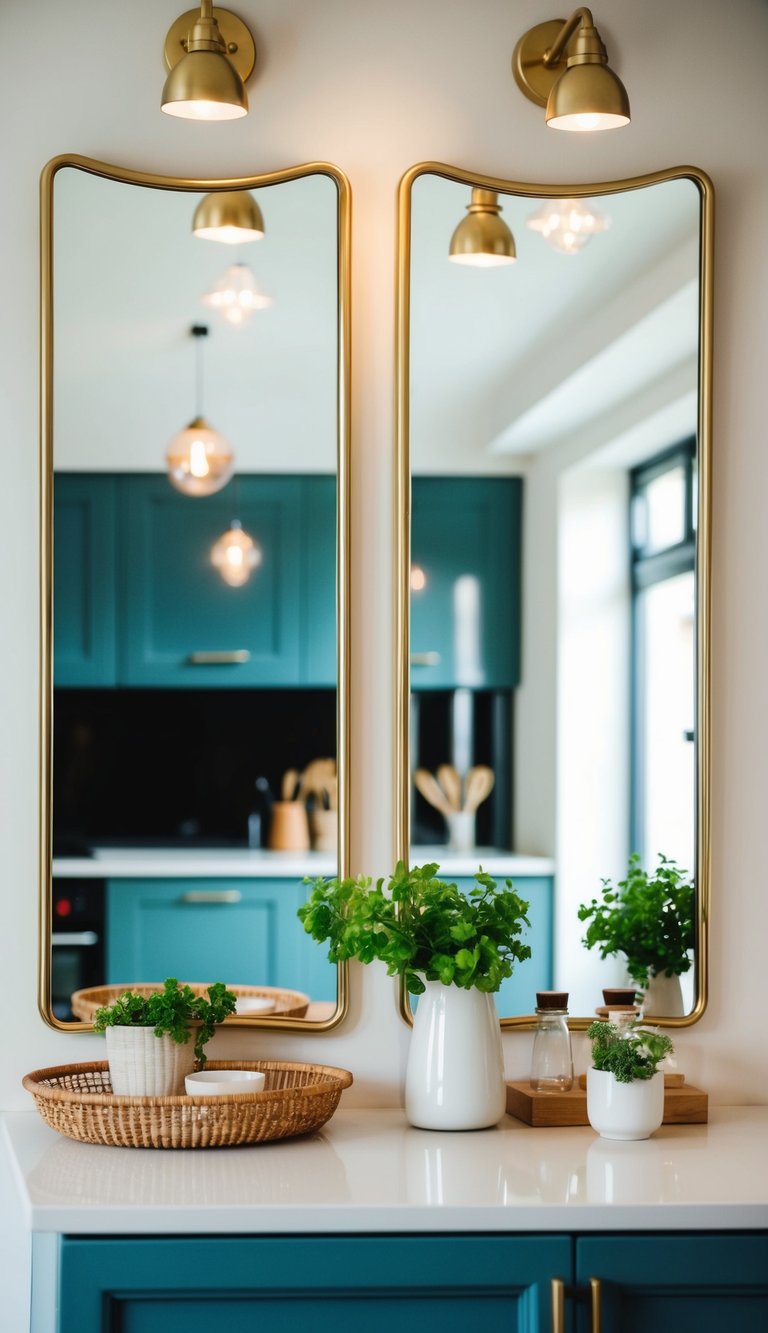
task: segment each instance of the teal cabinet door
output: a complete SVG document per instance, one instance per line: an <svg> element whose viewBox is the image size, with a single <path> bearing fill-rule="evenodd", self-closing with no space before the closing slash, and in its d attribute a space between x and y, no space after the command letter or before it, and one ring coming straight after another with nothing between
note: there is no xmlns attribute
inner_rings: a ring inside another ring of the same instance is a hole
<svg viewBox="0 0 768 1333"><path fill-rule="evenodd" d="M530 928L525 928L521 939L532 948L531 958L517 965L511 977L505 980L493 997L499 1018L533 1013L536 1004L535 997L537 991L551 989L553 972L553 878L548 876L514 878L513 885L515 892L529 904ZM455 881L463 893L474 886L474 880L461 878ZM497 882L503 886L503 877L497 876Z"/></svg>
<svg viewBox="0 0 768 1333"><path fill-rule="evenodd" d="M411 591L411 685L413 689L466 687L475 688L513 688L519 681L521 520L522 482L520 478L417 478L412 485L412 564L424 573L424 587Z"/></svg>
<svg viewBox="0 0 768 1333"><path fill-rule="evenodd" d="M160 981L169 976L196 981L222 980L229 984L282 986L309 994L312 1000L336 1000L336 967L328 962L323 950L304 931L296 911L306 895L307 887L290 879L146 879L111 879L107 885L107 984Z"/></svg>
<svg viewBox="0 0 768 1333"><path fill-rule="evenodd" d="M123 607L119 669L120 684L152 686L284 686L300 682L300 595L301 479L295 477L251 476L240 478L238 516L261 550L263 560L243 587L229 587L210 563L211 548L235 516L232 485L213 496L195 500L175 492L164 476L137 476L120 479L123 529L122 572Z"/></svg>
<svg viewBox="0 0 768 1333"><path fill-rule="evenodd" d="M214 1329L235 1333L293 1333L305 1327L316 1333L390 1333L472 1333L476 1330L504 1329L506 1333L551 1333L550 1278L568 1276L571 1242L563 1236L446 1236L352 1236L112 1239L62 1238L60 1244L60 1299L58 1333L211 1333Z"/></svg>
<svg viewBox="0 0 768 1333"><path fill-rule="evenodd" d="M765 1233L729 1234L602 1236L578 1238L576 1246L576 1280L579 1287L588 1287L590 1279L599 1278L602 1324L591 1322L583 1309L580 1333L599 1326L606 1333L700 1333L720 1333L727 1328L743 1333L764 1333L768 1326L768 1237Z"/></svg>
<svg viewBox="0 0 768 1333"><path fill-rule="evenodd" d="M337 682L337 634L336 559L337 500L335 476L316 476L303 479L303 583L301 680L309 686L335 686Z"/></svg>
<svg viewBox="0 0 768 1333"><path fill-rule="evenodd" d="M55 686L114 686L116 677L116 516L115 479L108 476L85 476L59 473L54 478L53 609L53 669Z"/></svg>

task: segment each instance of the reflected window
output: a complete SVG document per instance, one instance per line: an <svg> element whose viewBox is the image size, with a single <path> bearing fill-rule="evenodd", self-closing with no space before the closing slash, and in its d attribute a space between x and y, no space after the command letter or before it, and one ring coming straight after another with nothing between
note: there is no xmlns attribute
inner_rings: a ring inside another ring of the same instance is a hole
<svg viewBox="0 0 768 1333"><path fill-rule="evenodd" d="M631 844L645 860L662 853L693 870L695 850L695 743L696 659L694 506L695 502L694 440L689 440L631 472L633 627L633 771Z"/></svg>

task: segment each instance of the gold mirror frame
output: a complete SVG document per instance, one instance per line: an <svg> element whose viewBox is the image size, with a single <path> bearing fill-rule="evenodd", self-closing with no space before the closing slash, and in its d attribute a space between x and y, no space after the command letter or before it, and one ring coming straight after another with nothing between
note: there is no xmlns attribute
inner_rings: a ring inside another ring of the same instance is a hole
<svg viewBox="0 0 768 1333"><path fill-rule="evenodd" d="M410 694L410 600L411 480L409 426L410 378L411 220L413 183L421 176L431 174L471 187L532 198L598 197L680 178L691 180L699 192L701 213L699 261L699 391L697 436L699 468L696 604L697 617L696 660L698 726L696 764L696 985L694 1009L682 1017L654 1018L654 1024L675 1028L690 1026L702 1017L708 1001L708 932L710 895L711 605L711 474L714 217L714 188L708 176L696 167L684 166L616 181L558 185L523 183L476 173L437 162L423 162L409 169L399 182L396 272L396 418L394 535L395 625L395 763L394 768L395 860L410 861L410 764L409 760ZM502 1029L529 1028L537 1021L532 1014L500 1018ZM399 1014L408 1025L414 1022L409 997L402 981L399 990ZM573 1030L584 1030L591 1018L576 1017L568 1021Z"/></svg>
<svg viewBox="0 0 768 1333"><path fill-rule="evenodd" d="M38 1006L45 1024L61 1032L93 1032L92 1024L59 1020L52 1012L51 971L52 901L52 817L53 673L52 669L53 511L53 350L54 182L61 168L72 167L109 180L161 190L197 193L264 188L312 175L326 175L335 185L338 199L337 228L338 297L337 312L337 750L339 793L338 828L338 864L340 876L349 874L349 684L350 338L351 272L351 186L345 174L327 162L314 162L254 176L224 179L193 179L143 173L74 154L55 157L42 170L40 186L40 398L41 402L40 467L40 714L39 749L41 790L39 840L40 905L38 973ZM231 1026L302 1032L327 1031L341 1024L349 1008L347 963L337 965L337 1010L321 1022L298 1018L240 1017Z"/></svg>

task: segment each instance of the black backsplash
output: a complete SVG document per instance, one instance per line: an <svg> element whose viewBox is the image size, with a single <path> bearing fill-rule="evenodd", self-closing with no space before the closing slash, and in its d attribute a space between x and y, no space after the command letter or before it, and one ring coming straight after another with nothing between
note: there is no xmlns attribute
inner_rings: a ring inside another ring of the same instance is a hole
<svg viewBox="0 0 768 1333"><path fill-rule="evenodd" d="M266 775L274 794L279 795L281 775L289 768L302 769L313 759L336 755L336 690L59 690L54 693L54 840L60 844L98 841L150 844L168 842L246 843L249 814L260 807L254 779Z"/></svg>

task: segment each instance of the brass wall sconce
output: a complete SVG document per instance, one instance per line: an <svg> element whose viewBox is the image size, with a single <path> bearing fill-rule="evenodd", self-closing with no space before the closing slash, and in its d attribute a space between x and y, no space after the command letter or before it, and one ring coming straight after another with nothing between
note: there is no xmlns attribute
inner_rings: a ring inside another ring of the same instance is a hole
<svg viewBox="0 0 768 1333"><path fill-rule="evenodd" d="M576 10L566 22L559 19L538 24L523 35L516 45L512 60L514 77L521 91L537 105L546 106L545 120L550 127L570 131L597 131L621 127L630 122L629 100L624 86L608 65L606 49L594 24L590 10L582 7Z"/></svg>
<svg viewBox="0 0 768 1333"><path fill-rule="evenodd" d="M516 249L512 232L500 216L502 210L496 192L480 188L472 188L471 203L467 206L468 216L458 224L451 239L449 251L449 259L456 263L478 267L491 267L513 263L516 258Z"/></svg>
<svg viewBox="0 0 768 1333"><path fill-rule="evenodd" d="M262 239L265 233L264 220L259 206L247 190L217 191L205 195L198 205L193 216L192 231L196 237L228 244L240 244Z"/></svg>
<svg viewBox="0 0 768 1333"><path fill-rule="evenodd" d="M200 10L187 11L172 25L166 37L164 56L168 73L161 99L161 109L167 114L182 118L211 121L241 118L248 113L248 100L244 85L255 65L255 44L247 26L228 10L213 8L212 0L201 0Z"/></svg>
<svg viewBox="0 0 768 1333"><path fill-rule="evenodd" d="M167 447L166 460L168 479L177 490L190 497L204 497L215 493L229 481L233 473L235 460L233 451L225 439L207 423L202 413L203 383L203 363L202 356L203 342L209 333L207 325L193 325L190 331L196 345L196 372L195 376L196 402L195 416L188 426L173 436Z"/></svg>

